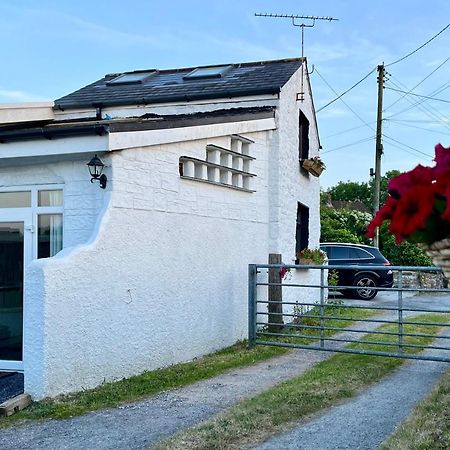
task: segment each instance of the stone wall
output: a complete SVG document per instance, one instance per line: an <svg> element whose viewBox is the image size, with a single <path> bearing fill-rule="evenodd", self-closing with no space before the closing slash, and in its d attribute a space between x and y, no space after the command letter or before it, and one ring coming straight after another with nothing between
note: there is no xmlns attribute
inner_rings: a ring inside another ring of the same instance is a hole
<svg viewBox="0 0 450 450"><path fill-rule="evenodd" d="M425 288L440 289L445 287L445 278L441 272L426 272L404 271L402 278L402 283L403 287L408 288ZM398 283L399 273L395 271L394 280L394 287L398 287Z"/></svg>

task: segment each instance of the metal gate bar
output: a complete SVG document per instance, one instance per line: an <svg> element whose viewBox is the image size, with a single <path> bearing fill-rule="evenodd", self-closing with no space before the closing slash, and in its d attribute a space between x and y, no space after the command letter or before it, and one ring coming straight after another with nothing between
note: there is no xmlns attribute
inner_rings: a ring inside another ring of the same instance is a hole
<svg viewBox="0 0 450 450"><path fill-rule="evenodd" d="M375 306L327 304L327 291L343 289L348 290L361 288L354 286L331 286L326 281L328 269L367 270L367 266L347 265L329 267L321 265L251 264L249 269L249 282L248 287L249 305L248 328L250 345L269 345L294 348L404 358L446 362L450 362L450 347L430 343L430 345L405 342L405 338L422 338L444 340L450 340L450 335L405 331L405 326L424 326L444 328L450 324L450 303L448 309L440 308L413 307L405 304L404 292L445 293L450 296L450 288L425 288L405 287L403 273L407 271L420 272L441 272L438 267L384 266L371 266L371 270L392 270L398 272L398 286L390 288L373 288L377 291L397 292L397 305ZM311 312L278 312L260 309L275 303L279 305L280 301L258 299L258 289L281 285L283 289L318 289L318 301L314 304L298 301L281 301L282 305L288 307L317 307ZM261 279L266 269L280 269L284 267L290 269L314 270L320 270L320 283L289 283L265 281ZM364 309L378 312L396 313L396 317L382 318L358 318L344 317L332 314L332 308L341 308ZM327 326L328 320L359 323L397 325L397 331L379 330L381 329L342 328L338 326ZM359 340L336 337L331 337L326 334L337 332L354 333L377 336L397 336L396 342L363 339ZM366 349L326 347L330 342L376 346L397 347L397 352ZM448 322L412 320L408 317L412 313L425 313L448 314ZM448 352L448 355L411 354L405 352L405 349L430 349ZM318 319L318 325L311 325L293 322L299 317L303 319ZM282 330L270 331L270 325L280 327L279 315L281 316ZM302 330L318 331L316 335L296 333ZM270 338L289 338L289 343L278 340L270 340ZM317 345L294 342L305 339ZM292 320L288 325L283 324L283 318Z"/></svg>

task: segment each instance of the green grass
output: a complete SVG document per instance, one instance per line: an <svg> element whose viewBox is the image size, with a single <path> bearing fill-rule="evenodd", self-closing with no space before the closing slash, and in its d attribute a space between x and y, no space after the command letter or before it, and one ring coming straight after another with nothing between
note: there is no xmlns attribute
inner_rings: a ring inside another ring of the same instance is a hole
<svg viewBox="0 0 450 450"><path fill-rule="evenodd" d="M308 311L298 311L293 321L293 326L288 325L284 327L283 331L284 336L274 336L261 334L257 337L257 341L265 341L287 343L292 343L302 345L307 345L313 342L318 342L318 339L312 338L320 336L320 330L308 327L319 327L321 324L319 318L310 316L320 315L320 306L315 306ZM323 326L325 327L342 329L351 325L354 321L367 319L377 314L377 310L364 309L349 307L342 307L339 302L330 301L328 304L333 306L324 307L324 315ZM340 330L324 330L324 336L328 337L336 334ZM352 320L341 320L348 318ZM335 318L326 318L328 317L337 317ZM297 337L299 335L306 337Z"/></svg>
<svg viewBox="0 0 450 450"><path fill-rule="evenodd" d="M408 419L400 425L394 433L380 448L380 450L427 450L450 449L450 415L449 411L450 399L450 371L449 369L430 395L416 407Z"/></svg>
<svg viewBox="0 0 450 450"><path fill-rule="evenodd" d="M283 431L290 424L354 396L364 388L378 381L404 363L405 359L342 353L334 356L318 364L300 376L280 384L254 397L242 401L230 409L197 427L192 428L156 445L155 449L240 449L253 445L275 433ZM440 332L438 327L423 325L407 325L404 332L413 332L433 334ZM417 315L415 320L425 322L446 322L447 316L438 314ZM381 340L392 343L396 337L387 335L380 336L370 332L361 339L366 340ZM405 343L428 345L433 338L407 337ZM370 345L370 350L383 351L392 351L388 345ZM350 346L356 349L368 349L369 346L357 343ZM379 330L396 330L394 325L382 325ZM418 353L419 349L411 348L404 351L410 353Z"/></svg>
<svg viewBox="0 0 450 450"><path fill-rule="evenodd" d="M84 414L88 412L115 406L156 394L162 391L181 387L195 382L213 377L231 369L250 365L289 352L287 348L264 346L256 346L249 349L244 341L225 349L187 363L177 364L166 368L145 372L139 375L117 381L103 384L94 389L87 390L70 395L63 396L53 399L46 399L34 403L28 408L8 418L0 418L0 427L10 426L20 420L61 419ZM332 308L336 314L344 315L356 319L370 316L377 312L351 308L338 308ZM343 327L349 326L352 322L346 321L336 321L336 326ZM318 330L310 330L311 335L318 335ZM314 323L318 323L318 319L304 319L308 321L314 320ZM312 338L307 342L313 342Z"/></svg>
<svg viewBox="0 0 450 450"><path fill-rule="evenodd" d="M94 389L83 391L72 395L68 395L33 403L30 407L8 418L0 418L0 426L8 426L20 419L43 419L48 418L61 419L108 407L112 407L122 403L132 401L164 391L182 386L215 376L229 369L245 366L286 353L287 349L264 346L260 346L249 349L244 341L232 346L190 362L173 365L166 368L145 372L139 375L113 382L103 384Z"/></svg>

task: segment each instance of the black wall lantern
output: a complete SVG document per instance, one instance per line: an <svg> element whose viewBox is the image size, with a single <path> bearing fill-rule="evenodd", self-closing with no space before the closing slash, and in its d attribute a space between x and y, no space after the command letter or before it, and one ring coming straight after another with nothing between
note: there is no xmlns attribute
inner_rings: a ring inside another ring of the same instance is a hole
<svg viewBox="0 0 450 450"><path fill-rule="evenodd" d="M91 177L91 183L92 183L96 180L98 180L102 189L105 189L107 182L107 178L105 174L102 174L103 168L104 168L104 164L96 154L90 161L91 162L87 163Z"/></svg>

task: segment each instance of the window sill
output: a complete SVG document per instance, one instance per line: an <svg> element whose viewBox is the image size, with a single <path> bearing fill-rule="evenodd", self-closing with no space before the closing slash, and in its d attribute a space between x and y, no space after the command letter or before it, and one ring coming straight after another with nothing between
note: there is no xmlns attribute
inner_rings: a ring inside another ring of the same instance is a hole
<svg viewBox="0 0 450 450"><path fill-rule="evenodd" d="M253 193L257 191L249 189L248 189L232 185L208 180L194 177L190 177L186 176L182 175L184 176L180 176L181 179L190 180L192 181L205 183L222 187L230 188L232 189L250 193Z"/></svg>

